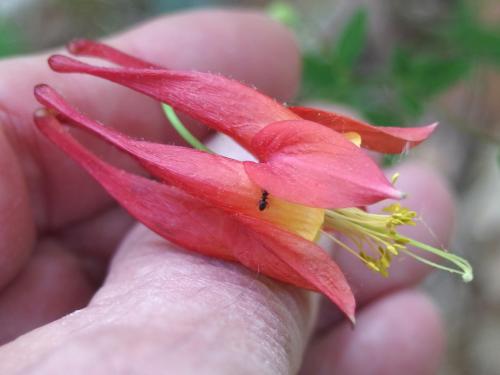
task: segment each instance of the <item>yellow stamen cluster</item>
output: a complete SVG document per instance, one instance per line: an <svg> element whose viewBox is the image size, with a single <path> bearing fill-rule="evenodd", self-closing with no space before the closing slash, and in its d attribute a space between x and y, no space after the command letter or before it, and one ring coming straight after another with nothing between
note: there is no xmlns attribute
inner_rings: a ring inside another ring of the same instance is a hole
<svg viewBox="0 0 500 375"><path fill-rule="evenodd" d="M370 269L384 276L388 276L388 271L393 257L398 255L402 252L425 263L447 271L461 274L464 281L472 281L472 270L468 262L457 256L411 239L398 233L397 228L403 225L414 226L417 215L415 212L403 207L398 203L394 203L384 209L384 214L375 214L366 212L358 208L350 208L331 210L327 210L325 214L324 233L342 248L350 252L363 262ZM409 246L429 252L442 258L454 264L457 268L452 268L439 264L415 254Z"/></svg>

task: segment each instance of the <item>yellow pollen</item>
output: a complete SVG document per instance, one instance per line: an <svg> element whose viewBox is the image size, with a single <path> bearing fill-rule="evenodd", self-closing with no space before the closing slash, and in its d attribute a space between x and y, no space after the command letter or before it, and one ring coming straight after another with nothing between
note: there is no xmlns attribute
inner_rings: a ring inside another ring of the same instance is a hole
<svg viewBox="0 0 500 375"><path fill-rule="evenodd" d="M466 260L445 250L435 248L399 234L397 230L399 226L404 225L414 226L417 215L415 212L403 207L397 202L386 207L383 214L375 214L366 212L358 208L351 208L331 210L326 210L324 228L324 233L342 248L354 255L370 269L384 276L388 276L388 272L393 257L403 253L429 265L447 271L460 274L465 282L471 281L473 277L471 266ZM414 247L440 257L448 262L452 263L454 267L450 267L430 260L414 253Z"/></svg>

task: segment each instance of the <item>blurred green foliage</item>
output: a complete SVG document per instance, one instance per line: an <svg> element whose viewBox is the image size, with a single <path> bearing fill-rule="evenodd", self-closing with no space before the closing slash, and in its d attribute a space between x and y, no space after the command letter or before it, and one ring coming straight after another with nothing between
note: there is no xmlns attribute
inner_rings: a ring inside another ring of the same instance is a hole
<svg viewBox="0 0 500 375"><path fill-rule="evenodd" d="M397 125L412 124L422 115L430 101L447 90L456 83L468 77L473 70L480 65L487 64L500 67L500 28L486 27L479 19L473 7L461 0L455 3L449 15L417 38L401 38L396 41L388 59L381 62L366 61L370 56L368 38L368 14L364 9L360 9L352 15L335 42L322 49L304 52L304 61L302 100L312 100L319 99L344 104L355 109L369 121L379 125Z"/></svg>
<svg viewBox="0 0 500 375"><path fill-rule="evenodd" d="M293 28L297 26L300 22L297 12L286 2L282 1L272 1L267 7L267 14L272 18L281 23Z"/></svg>
<svg viewBox="0 0 500 375"><path fill-rule="evenodd" d="M4 19L0 18L0 58L11 55L17 53L22 49L21 47L22 43L19 37L18 29L17 31L13 25L12 25Z"/></svg>

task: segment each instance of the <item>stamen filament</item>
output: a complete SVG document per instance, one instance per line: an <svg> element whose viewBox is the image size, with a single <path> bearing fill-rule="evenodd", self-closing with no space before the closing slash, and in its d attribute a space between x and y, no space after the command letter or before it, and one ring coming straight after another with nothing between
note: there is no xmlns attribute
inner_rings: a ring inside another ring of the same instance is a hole
<svg viewBox="0 0 500 375"><path fill-rule="evenodd" d="M324 234L338 245L343 248L356 257L364 263L369 267L373 269L377 272L381 271L374 264L370 264L367 260L362 257L354 250L331 234L326 231L322 231L323 235Z"/></svg>
<svg viewBox="0 0 500 375"><path fill-rule="evenodd" d="M336 243L353 254L371 269L387 276L392 257L402 252L424 263L440 269L459 274L466 283L474 279L471 265L464 259L448 252L420 242L401 235L396 231L396 227L403 225L416 225L416 213L397 204L393 204L384 209L389 214L372 214L357 208L352 208L332 210L327 210L325 214L325 233ZM410 246L426 251L452 263L456 268L440 264L416 254L407 247ZM354 244L354 248L340 240L327 230L343 235Z"/></svg>
<svg viewBox="0 0 500 375"><path fill-rule="evenodd" d="M429 252L447 260L451 262L461 269L459 270L450 268L421 257L415 254L410 252L406 249L401 249L406 253L411 256L425 263L438 268L449 271L449 272L461 274L464 282L469 282L473 280L473 272L472 267L468 261L454 254L448 252L428 245L412 239L408 239L409 241L408 243L413 246Z"/></svg>

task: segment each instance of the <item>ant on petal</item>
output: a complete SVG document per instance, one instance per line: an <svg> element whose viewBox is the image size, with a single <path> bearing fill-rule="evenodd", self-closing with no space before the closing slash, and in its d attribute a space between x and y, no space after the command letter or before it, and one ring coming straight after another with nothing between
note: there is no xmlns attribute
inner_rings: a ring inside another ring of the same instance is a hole
<svg viewBox="0 0 500 375"><path fill-rule="evenodd" d="M268 207L268 203L267 201L269 194L268 192L264 190L262 194L261 198L258 204L259 211L263 211L264 210Z"/></svg>

